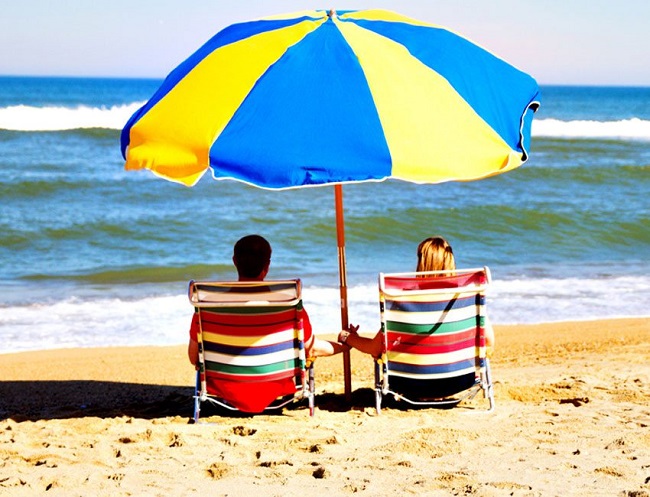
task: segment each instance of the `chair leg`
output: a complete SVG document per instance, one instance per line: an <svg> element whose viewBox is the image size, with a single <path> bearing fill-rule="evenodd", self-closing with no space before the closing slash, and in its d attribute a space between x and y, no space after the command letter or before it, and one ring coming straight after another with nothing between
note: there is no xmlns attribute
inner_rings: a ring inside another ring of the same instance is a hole
<svg viewBox="0 0 650 497"><path fill-rule="evenodd" d="M489 400L489 411L493 411L495 407L495 403L493 386L492 384L490 363L488 358L485 358L486 364L484 376L484 393L485 397Z"/></svg>
<svg viewBox="0 0 650 497"><path fill-rule="evenodd" d="M200 415L200 400L199 396L200 388L200 376L197 371L195 390L194 397L194 410L193 417L194 423L198 423Z"/></svg>
<svg viewBox="0 0 650 497"><path fill-rule="evenodd" d="M310 416L314 416L315 408L315 379L313 363L309 368L309 406Z"/></svg>
<svg viewBox="0 0 650 497"><path fill-rule="evenodd" d="M379 415L381 412L381 405L383 397L383 387L381 382L380 369L380 365L376 360L374 364L375 372L375 403L376 413Z"/></svg>

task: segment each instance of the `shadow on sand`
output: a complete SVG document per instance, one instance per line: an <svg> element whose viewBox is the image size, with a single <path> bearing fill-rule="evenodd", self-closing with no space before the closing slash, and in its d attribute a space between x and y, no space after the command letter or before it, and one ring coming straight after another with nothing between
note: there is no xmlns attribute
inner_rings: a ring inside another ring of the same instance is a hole
<svg viewBox="0 0 650 497"><path fill-rule="evenodd" d="M170 386L102 381L74 380L72 381L16 381L0 382L0 419L12 419L16 421L29 421L91 417L109 418L123 416L150 419L178 416L192 420L194 388L186 386ZM316 396L317 409L333 412L342 412L374 405L374 392L370 389L360 389L352 393L352 403L346 402L343 394L324 393ZM202 407L202 416L250 417L250 415L217 408L204 403ZM288 409L306 409L306 401L288 405Z"/></svg>
<svg viewBox="0 0 650 497"><path fill-rule="evenodd" d="M186 386L170 386L100 381L76 380L72 381L16 381L0 382L0 419L12 419L16 421L29 421L91 417L109 418L125 416L146 419L152 419L177 416L192 421L194 388ZM375 407L375 394L372 388L361 388L352 392L350 402L346 401L343 393L321 393L316 396L316 409L331 412L345 412L351 410L362 410ZM201 410L201 417L217 416L230 417L251 417L251 415L227 410L203 403ZM408 409L414 406L400 405L386 397L384 405L387 408ZM286 408L293 410L307 409L306 401L292 403ZM281 410L274 413L281 415Z"/></svg>
<svg viewBox="0 0 650 497"><path fill-rule="evenodd" d="M19 421L28 421L90 417L100 417L104 418L126 416L150 419L172 416L190 417L193 409L193 388L189 387L98 381L76 380L72 381L16 381L0 382L0 420L9 418Z"/></svg>

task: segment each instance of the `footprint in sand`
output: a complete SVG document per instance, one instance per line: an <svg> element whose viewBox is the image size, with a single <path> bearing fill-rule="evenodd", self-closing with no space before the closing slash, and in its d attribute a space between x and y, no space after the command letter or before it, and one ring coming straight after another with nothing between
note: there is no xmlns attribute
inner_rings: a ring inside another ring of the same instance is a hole
<svg viewBox="0 0 650 497"><path fill-rule="evenodd" d="M0 488L17 487L28 485L26 481L21 479L22 478L15 477L11 476L13 477L4 478L0 478Z"/></svg>
<svg viewBox="0 0 650 497"><path fill-rule="evenodd" d="M171 447L181 447L185 445L184 441L180 435L176 433L171 433L170 436L170 440L168 446Z"/></svg>
<svg viewBox="0 0 650 497"><path fill-rule="evenodd" d="M282 465L293 466L293 463L288 460L284 459L285 460L271 461L265 461L258 463L258 466L262 467L273 468Z"/></svg>
<svg viewBox="0 0 650 497"><path fill-rule="evenodd" d="M521 484L513 482L505 481L501 481L497 482L489 482L485 484L498 489L513 491L509 495L513 495L515 490L531 491L532 487L529 485Z"/></svg>
<svg viewBox="0 0 650 497"><path fill-rule="evenodd" d="M585 404L590 402L590 399L587 397L582 397L578 398L574 398L560 399L559 402L561 404L572 404L576 407L579 407Z"/></svg>
<svg viewBox="0 0 650 497"><path fill-rule="evenodd" d="M232 428L234 435L245 436L250 436L254 435L257 431L256 429L244 427L245 426L236 426Z"/></svg>
<svg viewBox="0 0 650 497"><path fill-rule="evenodd" d="M606 445L605 448L607 450L615 450L623 448L626 444L626 442L624 438L619 438Z"/></svg>
<svg viewBox="0 0 650 497"><path fill-rule="evenodd" d="M225 477L230 471L230 467L228 464L221 462L216 462L211 464L209 468L206 471L209 477L213 479L221 479Z"/></svg>
<svg viewBox="0 0 650 497"><path fill-rule="evenodd" d="M316 479L322 479L327 477L328 475L327 471L324 467L320 466L313 471L312 476Z"/></svg>
<svg viewBox="0 0 650 497"><path fill-rule="evenodd" d="M604 474L615 477L624 477L625 475L616 469L612 467L606 466L607 467L596 468L593 472Z"/></svg>

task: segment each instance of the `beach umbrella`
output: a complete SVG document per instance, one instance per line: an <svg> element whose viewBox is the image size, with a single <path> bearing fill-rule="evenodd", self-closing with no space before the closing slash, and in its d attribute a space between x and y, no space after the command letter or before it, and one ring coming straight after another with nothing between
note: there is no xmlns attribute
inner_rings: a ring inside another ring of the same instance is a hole
<svg viewBox="0 0 650 497"><path fill-rule="evenodd" d="M219 32L170 73L149 101L132 116L121 132L121 146L128 170L147 169L166 179L191 186L209 169L216 180L231 179L271 190L333 184L336 210L342 328L348 327L344 224L341 185L351 182L380 181L390 178L419 183L476 180L515 169L527 159L533 113L539 105L538 85L533 78L450 30L384 10L351 11L313 10L237 23ZM350 395L350 355L344 354L346 398Z"/></svg>

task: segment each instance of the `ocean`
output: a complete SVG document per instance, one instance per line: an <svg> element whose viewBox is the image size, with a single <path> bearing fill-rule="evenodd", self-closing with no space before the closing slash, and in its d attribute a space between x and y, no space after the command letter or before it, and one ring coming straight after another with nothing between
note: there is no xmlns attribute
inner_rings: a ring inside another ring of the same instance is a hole
<svg viewBox="0 0 650 497"><path fill-rule="evenodd" d="M189 280L236 278L231 262L233 242L245 234L260 233L274 246L270 278L302 278L305 304L317 333L335 332L340 326L333 187L271 192L232 182L216 182L207 174L193 189L162 180L147 172L125 172L118 137L127 119L158 87L160 80L0 77L0 352L71 347L185 344L192 310L186 295ZM370 332L378 329L377 272L413 271L416 263L415 249L422 238L440 234L452 243L459 267L489 266L494 281L488 296L488 313L496 324L551 322L650 315L650 88L543 86L542 105L535 118L529 162L509 173L476 182L418 185L395 181L344 186L347 263L351 322Z"/></svg>

